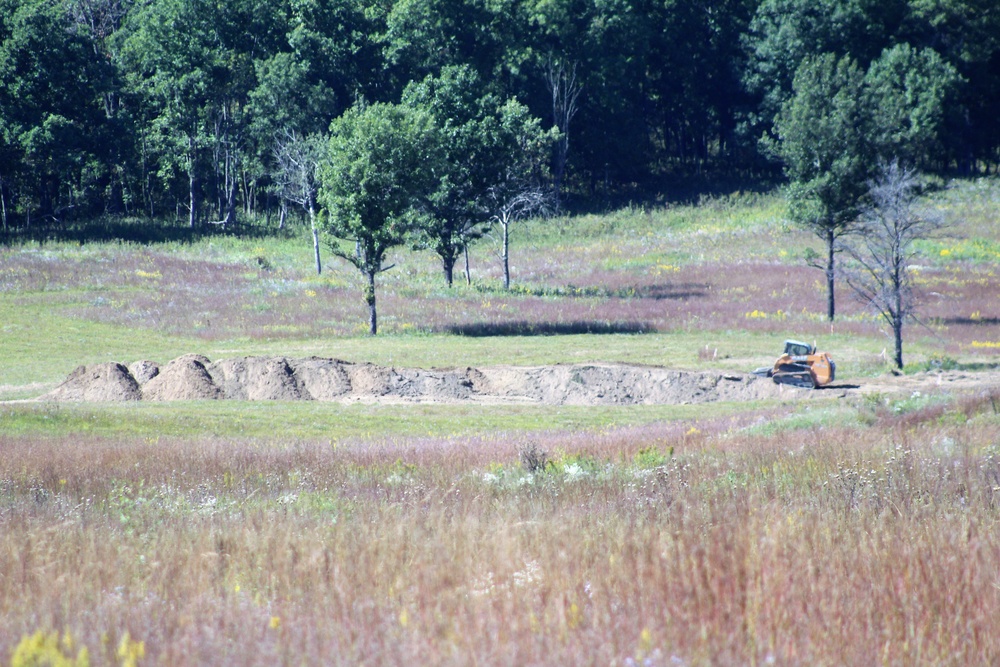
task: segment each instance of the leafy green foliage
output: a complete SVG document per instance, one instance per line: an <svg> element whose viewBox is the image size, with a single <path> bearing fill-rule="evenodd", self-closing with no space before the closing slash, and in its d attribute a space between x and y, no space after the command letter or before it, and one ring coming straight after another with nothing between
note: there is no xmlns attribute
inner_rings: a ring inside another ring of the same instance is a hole
<svg viewBox="0 0 1000 667"><path fill-rule="evenodd" d="M6 181L10 190L22 194L16 208L30 220L32 214L61 218L76 205L89 205L95 191L100 191L110 169L111 155L107 143L112 127L105 113L103 96L112 89L112 70L85 36L70 31L61 4L44 0L5 3L1 11L6 13L0 35L0 194Z"/></svg>
<svg viewBox="0 0 1000 667"><path fill-rule="evenodd" d="M885 51L870 66L865 76L865 106L871 115L871 131L869 137L882 159L897 159L906 165L931 165L943 155L942 134L949 116L953 116L960 80L956 70L931 49L915 50L907 44L901 44Z"/></svg>
<svg viewBox="0 0 1000 667"><path fill-rule="evenodd" d="M837 58L848 56L864 66L880 52L887 40L890 22L898 17L904 3L897 0L886 2L866 2L862 0L763 0L758 6L744 39L751 58L743 76L748 89L761 98L760 114L765 124L769 123L795 94L793 82L800 67L805 61L827 53L834 54Z"/></svg>
<svg viewBox="0 0 1000 667"><path fill-rule="evenodd" d="M775 121L774 131L777 138L771 147L784 163L786 174L791 182L788 188L789 212L793 220L815 232L826 243L827 253L825 266L828 298L828 319L833 320L835 316L834 278L835 274L835 245L839 237L848 232L857 218L867 181L874 167L870 144L867 139L870 125L865 110L863 96L864 75L853 59L828 53L805 61L796 73L793 85L794 96L785 103Z"/></svg>
<svg viewBox="0 0 1000 667"><path fill-rule="evenodd" d="M783 107L775 122L777 141L775 150L782 160L791 183L789 190L790 213L796 221L816 228L822 237L831 229L837 236L855 219L873 167L871 149L866 139L868 127L863 98L863 73L851 58L827 54L805 62L796 75L793 85L794 95Z"/></svg>
<svg viewBox="0 0 1000 667"><path fill-rule="evenodd" d="M452 128L492 115L515 98L542 129L563 128L552 174L574 206L689 195L690 186L717 188L720 179L772 179L777 172L757 143L794 96L794 77L804 63L828 53L853 59L864 72L882 118L868 140L893 147L900 157L939 171L995 167L1000 138L998 58L1000 22L990 0L719 0L708 5L673 0L655 3L640 0L405 0L381 4L372 0L211 0L130 2L65 0L2 0L0 14L0 224L21 234L33 233L37 222L56 228L105 213L226 224L267 221L284 200L274 196L274 141L290 131L304 136L326 132L330 122L359 101L399 104L408 86L447 82L460 70L474 85L475 101L490 101ZM552 64L575 77L572 123L553 105ZM454 191L471 187L451 173L439 206L461 209L470 198ZM443 263L465 242L443 242Z"/></svg>
<svg viewBox="0 0 1000 667"><path fill-rule="evenodd" d="M328 160L321 172L322 183L319 198L328 211L321 223L325 231L336 239L331 246L333 253L354 265L366 277L365 300L369 308L369 332L374 335L377 331L375 276L388 268L384 264L386 253L395 246L402 245L419 218L418 199L429 191L440 154L430 114L403 106L376 104L371 106L357 105L331 124Z"/></svg>
<svg viewBox="0 0 1000 667"><path fill-rule="evenodd" d="M670 447L665 454L660 448L651 446L639 450L633 457L633 464L640 469L651 469L666 465L673 459L674 453L674 447Z"/></svg>
<svg viewBox="0 0 1000 667"><path fill-rule="evenodd" d="M541 167L543 155L553 135L542 132L538 119L532 117L525 106L513 99L505 102L490 92L477 74L470 67L446 67L439 77L428 77L420 82L409 85L403 94L403 104L417 110L426 109L433 119L441 154L432 189L423 196L421 204L426 214L417 231L417 246L433 249L441 259L446 283L452 286L454 265L468 245L483 234L483 227L510 199L528 188Z"/></svg>

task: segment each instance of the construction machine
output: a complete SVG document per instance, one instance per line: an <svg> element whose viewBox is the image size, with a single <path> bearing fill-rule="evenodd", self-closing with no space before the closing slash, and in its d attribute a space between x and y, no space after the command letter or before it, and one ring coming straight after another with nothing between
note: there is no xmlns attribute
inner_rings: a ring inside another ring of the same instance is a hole
<svg viewBox="0 0 1000 667"><path fill-rule="evenodd" d="M764 377L771 377L775 383L810 389L827 385L835 379L836 364L827 352L817 353L815 345L793 340L785 340L783 354L769 367L758 368L752 373Z"/></svg>

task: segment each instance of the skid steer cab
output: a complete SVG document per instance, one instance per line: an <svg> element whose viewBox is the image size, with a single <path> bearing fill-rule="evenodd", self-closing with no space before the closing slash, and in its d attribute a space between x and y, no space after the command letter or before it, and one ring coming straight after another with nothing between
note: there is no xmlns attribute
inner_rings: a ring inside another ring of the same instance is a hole
<svg viewBox="0 0 1000 667"><path fill-rule="evenodd" d="M793 340L785 340L784 351L771 367L758 368L753 373L760 376L772 378L775 383L810 389L826 386L835 380L836 365L828 353L824 352L817 353L815 345Z"/></svg>

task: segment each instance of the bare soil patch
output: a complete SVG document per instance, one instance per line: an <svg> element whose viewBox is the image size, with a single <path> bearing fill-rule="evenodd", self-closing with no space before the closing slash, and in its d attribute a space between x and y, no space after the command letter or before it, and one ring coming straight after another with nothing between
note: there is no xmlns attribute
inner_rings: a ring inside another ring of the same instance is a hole
<svg viewBox="0 0 1000 667"><path fill-rule="evenodd" d="M873 379L861 385L840 383L817 391L798 389L746 373L695 372L672 370L661 367L604 363L526 367L513 366L449 369L396 368L324 358L240 357L213 362L202 355L187 354L162 366L146 359L129 365L109 363L78 367L58 388L38 399L47 401L212 400L311 400L348 402L515 403L553 405L692 404L719 401L748 401L787 398L844 397L862 391L892 393L920 391L943 387L961 390L1000 386L1000 372L966 373L955 371Z"/></svg>

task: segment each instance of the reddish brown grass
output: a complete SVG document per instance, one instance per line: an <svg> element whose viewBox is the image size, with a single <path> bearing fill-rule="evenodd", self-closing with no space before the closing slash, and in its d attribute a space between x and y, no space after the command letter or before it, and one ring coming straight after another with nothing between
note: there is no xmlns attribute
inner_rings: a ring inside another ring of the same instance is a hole
<svg viewBox="0 0 1000 667"><path fill-rule="evenodd" d="M554 464L529 477L517 463L522 440L495 438L269 445L260 442L18 438L0 437L0 656L6 659L23 636L39 631L70 631L98 664L115 663L114 648L125 633L145 643L148 664L767 664L994 664L1000 659L998 490L1000 485L994 396L979 396L942 410L874 414L873 427L836 425L753 436L740 429L750 419L542 436L537 442Z"/></svg>
<svg viewBox="0 0 1000 667"><path fill-rule="evenodd" d="M833 332L858 336L878 335L880 323L841 286L837 321L833 326L825 320L825 293L821 273L808 267L777 263L695 264L663 274L653 270L609 270L569 262L559 271L527 271L538 280L509 294L497 291L486 281L484 292L458 287L450 291L431 286L409 269L383 274L378 294L383 332L414 331L516 331L657 330L741 331L820 337ZM341 286L305 281L304 269L293 271L182 258L152 251L108 252L95 256L54 260L46 254L21 252L5 257L4 289L22 292L87 288L100 290L88 303L73 310L82 318L214 340L235 337L270 338L356 335L365 329L364 307L354 275L342 266L327 268L339 276ZM932 338L944 354L1000 355L1000 314L995 309L1000 280L991 268L953 267L946 269L928 269L921 273L921 317L931 328L910 327L909 337ZM542 256L529 255L525 261L542 261Z"/></svg>

